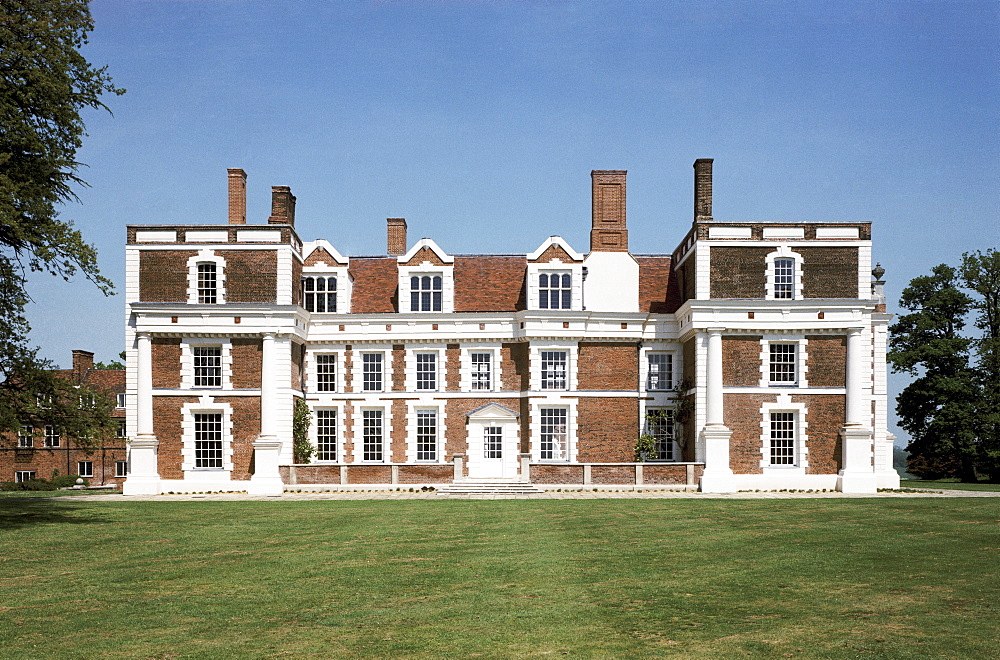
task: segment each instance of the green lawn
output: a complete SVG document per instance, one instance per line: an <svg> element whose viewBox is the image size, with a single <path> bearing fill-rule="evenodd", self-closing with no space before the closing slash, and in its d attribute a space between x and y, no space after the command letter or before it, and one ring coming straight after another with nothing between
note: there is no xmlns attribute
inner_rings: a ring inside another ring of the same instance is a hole
<svg viewBox="0 0 1000 660"><path fill-rule="evenodd" d="M954 479L930 480L923 480L911 479L909 480L901 480L901 488L922 488L945 489L970 490L977 491L1000 491L1000 484L983 482L975 483L964 483Z"/></svg>
<svg viewBox="0 0 1000 660"><path fill-rule="evenodd" d="M766 500L622 500L149 502L89 502L76 500L0 499L0 658L204 658L531 657L836 658L1000 658L996 631L1000 625L1000 499Z"/></svg>

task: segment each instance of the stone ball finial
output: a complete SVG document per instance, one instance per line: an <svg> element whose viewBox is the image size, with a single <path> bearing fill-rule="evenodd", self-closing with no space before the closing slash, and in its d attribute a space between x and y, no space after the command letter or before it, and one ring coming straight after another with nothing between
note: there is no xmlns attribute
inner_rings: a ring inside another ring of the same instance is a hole
<svg viewBox="0 0 1000 660"><path fill-rule="evenodd" d="M872 274L876 280L881 280L885 272L885 269L881 267L880 263L877 262L875 267L872 271Z"/></svg>

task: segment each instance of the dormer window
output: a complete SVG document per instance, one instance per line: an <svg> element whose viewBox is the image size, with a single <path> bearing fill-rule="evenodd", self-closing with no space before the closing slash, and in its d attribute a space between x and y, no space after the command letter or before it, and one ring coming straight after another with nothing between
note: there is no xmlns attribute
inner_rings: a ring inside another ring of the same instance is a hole
<svg viewBox="0 0 1000 660"><path fill-rule="evenodd" d="M437 312L442 311L442 277L438 274L426 274L424 275L414 275L410 277L410 311L417 312Z"/></svg>
<svg viewBox="0 0 1000 660"><path fill-rule="evenodd" d="M306 276L302 278L303 306L309 312L325 312L332 313L337 312L337 278L333 276Z"/></svg>
<svg viewBox="0 0 1000 660"><path fill-rule="evenodd" d="M197 266L197 291L198 303L205 304L216 304L218 300L217 291L217 272L215 263L199 263Z"/></svg>
<svg viewBox="0 0 1000 660"><path fill-rule="evenodd" d="M572 301L572 277L568 271L558 271L556 272L544 272L539 275L539 309L571 309Z"/></svg>

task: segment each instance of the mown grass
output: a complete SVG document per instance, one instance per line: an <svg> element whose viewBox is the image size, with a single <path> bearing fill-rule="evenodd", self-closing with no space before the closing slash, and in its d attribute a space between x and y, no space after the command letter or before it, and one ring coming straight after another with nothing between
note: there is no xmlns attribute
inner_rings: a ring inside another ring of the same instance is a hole
<svg viewBox="0 0 1000 660"><path fill-rule="evenodd" d="M28 499L0 501L0 657L207 658L517 657L852 658L998 658L1000 501L957 499L829 500L612 500L192 502L96 502Z"/></svg>
<svg viewBox="0 0 1000 660"><path fill-rule="evenodd" d="M923 488L946 489L981 491L990 491L995 492L1000 491L1000 483L989 483L985 482L973 483L960 482L956 479L926 480L910 479L901 481L901 488Z"/></svg>

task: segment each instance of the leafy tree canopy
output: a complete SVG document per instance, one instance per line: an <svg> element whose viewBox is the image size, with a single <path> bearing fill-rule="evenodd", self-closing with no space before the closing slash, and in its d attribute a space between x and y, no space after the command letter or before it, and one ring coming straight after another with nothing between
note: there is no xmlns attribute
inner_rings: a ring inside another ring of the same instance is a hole
<svg viewBox="0 0 1000 660"><path fill-rule="evenodd" d="M96 251L68 221L59 218L58 206L77 199L73 187L87 184L76 174L81 165L75 158L86 132L81 113L84 108L107 109L100 97L105 94L121 94L125 91L114 86L105 68L93 68L79 51L94 26L86 0L4 0L0 5L0 382L0 430L12 430L33 420L61 424L64 431L85 437L104 425L99 406L81 406L72 385L55 377L50 371L52 365L38 358L38 349L26 343L30 328L23 311L29 300L25 276L29 271L46 272L67 280L80 273L108 295L113 284L99 273ZM45 404L39 408L35 394L42 394Z"/></svg>

